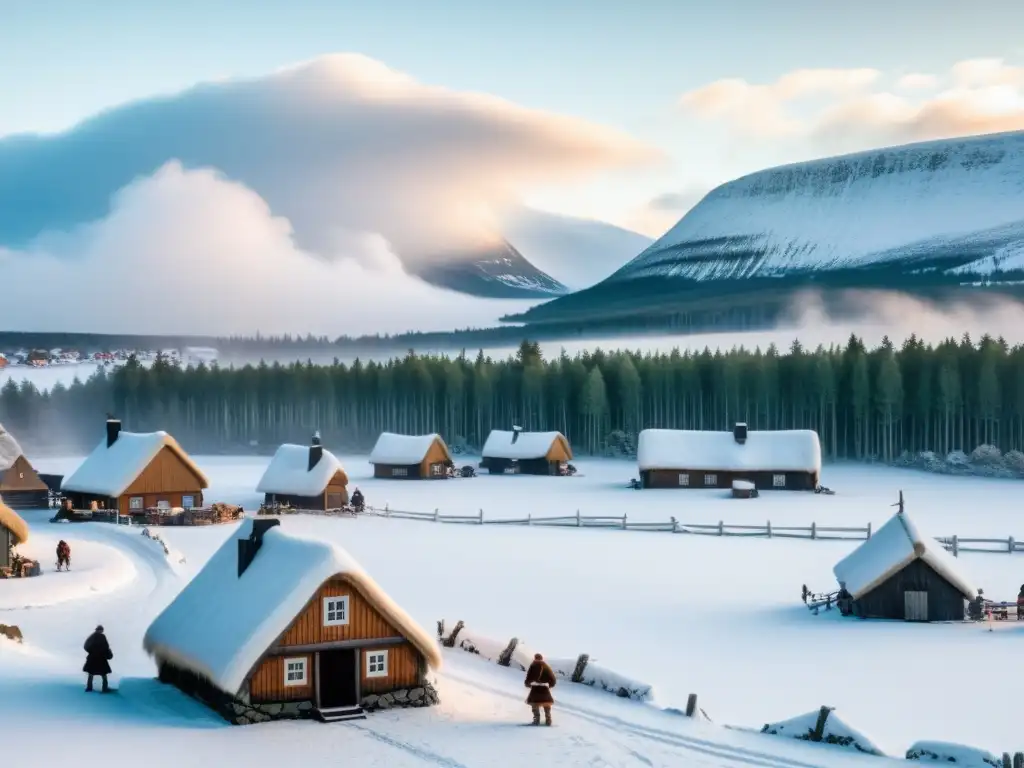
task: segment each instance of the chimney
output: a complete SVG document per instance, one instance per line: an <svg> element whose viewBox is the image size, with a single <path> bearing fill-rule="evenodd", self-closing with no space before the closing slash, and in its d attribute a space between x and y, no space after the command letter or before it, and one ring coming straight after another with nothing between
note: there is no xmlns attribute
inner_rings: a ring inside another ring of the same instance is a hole
<svg viewBox="0 0 1024 768"><path fill-rule="evenodd" d="M323 450L319 431L316 431L312 438L309 450L309 455L307 471L311 471L319 462L322 458Z"/></svg>
<svg viewBox="0 0 1024 768"><path fill-rule="evenodd" d="M513 425L512 430L513 434L511 444L515 444L519 436L522 431L522 427Z"/></svg>
<svg viewBox="0 0 1024 768"><path fill-rule="evenodd" d="M121 431L121 421L113 417L108 417L106 424L106 445L108 449L110 447L116 442Z"/></svg>
<svg viewBox="0 0 1024 768"><path fill-rule="evenodd" d="M733 432L735 441L739 444L746 444L748 429L746 423L739 422L735 424Z"/></svg>
<svg viewBox="0 0 1024 768"><path fill-rule="evenodd" d="M238 539L238 577L240 578L245 571L251 564L262 544L263 538L267 530L280 524L280 520L276 518L253 519L252 531L248 539Z"/></svg>

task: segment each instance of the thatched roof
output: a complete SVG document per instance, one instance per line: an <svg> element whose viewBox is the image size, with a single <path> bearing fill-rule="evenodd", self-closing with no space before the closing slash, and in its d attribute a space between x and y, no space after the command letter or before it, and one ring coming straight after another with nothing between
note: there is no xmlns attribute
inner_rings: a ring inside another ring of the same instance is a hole
<svg viewBox="0 0 1024 768"><path fill-rule="evenodd" d="M14 537L16 545L24 543L28 539L29 531L27 523L15 512L0 501L0 526L9 529Z"/></svg>

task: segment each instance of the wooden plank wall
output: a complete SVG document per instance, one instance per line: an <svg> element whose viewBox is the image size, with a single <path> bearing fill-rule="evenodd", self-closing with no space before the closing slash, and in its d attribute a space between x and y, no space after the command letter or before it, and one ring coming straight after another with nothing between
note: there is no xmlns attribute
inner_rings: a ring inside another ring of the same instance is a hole
<svg viewBox="0 0 1024 768"><path fill-rule="evenodd" d="M164 447L160 451L127 489L124 495L138 495L173 491L197 494L201 493L202 487L200 480L185 463L169 447Z"/></svg>
<svg viewBox="0 0 1024 768"><path fill-rule="evenodd" d="M313 599L285 632L279 644L283 646L308 645L360 639L379 639L399 636L399 632L388 622L342 577L335 577L324 584L318 591ZM323 598L349 595L349 624L340 626L323 626Z"/></svg>
<svg viewBox="0 0 1024 768"><path fill-rule="evenodd" d="M15 491L47 491L48 489L26 458L22 455L17 458L13 464L6 472L0 473L0 490Z"/></svg>
<svg viewBox="0 0 1024 768"><path fill-rule="evenodd" d="M371 641L360 651L361 685L361 691L363 695L371 693L384 693L398 688L413 687L420 684L420 654L410 643L406 643L386 648L388 652L388 675L384 677L367 678L367 669L366 652L375 650Z"/></svg>
<svg viewBox="0 0 1024 768"><path fill-rule="evenodd" d="M312 654L296 654L289 656L272 656L265 659L250 679L250 697L253 702L276 702L300 700L313 700L315 694L314 689L315 672ZM284 659L303 657L307 659L307 684L303 686L284 686Z"/></svg>

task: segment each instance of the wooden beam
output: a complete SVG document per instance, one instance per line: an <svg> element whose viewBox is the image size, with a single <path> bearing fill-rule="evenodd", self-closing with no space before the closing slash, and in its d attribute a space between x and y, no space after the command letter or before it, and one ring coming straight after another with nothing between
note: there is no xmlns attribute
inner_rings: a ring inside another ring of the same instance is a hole
<svg viewBox="0 0 1024 768"><path fill-rule="evenodd" d="M315 644L288 646L275 645L269 649L266 655L278 655L290 653L312 653L337 649L370 648L398 645L409 641L404 637L388 637L384 638L374 638L339 641Z"/></svg>

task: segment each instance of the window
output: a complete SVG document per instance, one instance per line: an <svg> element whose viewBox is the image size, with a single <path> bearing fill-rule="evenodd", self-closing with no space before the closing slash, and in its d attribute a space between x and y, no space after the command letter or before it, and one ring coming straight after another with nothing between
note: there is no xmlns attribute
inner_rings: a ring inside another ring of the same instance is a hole
<svg viewBox="0 0 1024 768"><path fill-rule="evenodd" d="M195 504L194 496L188 495L182 495L182 507L186 509L194 508Z"/></svg>
<svg viewBox="0 0 1024 768"><path fill-rule="evenodd" d="M157 509L163 510L167 510L171 509L170 501L166 500L158 500L156 505Z"/></svg>
<svg viewBox="0 0 1024 768"><path fill-rule="evenodd" d="M349 622L349 600L348 596L342 596L338 597L325 597L323 600L323 626L336 626L347 625Z"/></svg>
<svg viewBox="0 0 1024 768"><path fill-rule="evenodd" d="M129 502L131 510L142 510L144 507L144 497L131 497Z"/></svg>
<svg viewBox="0 0 1024 768"><path fill-rule="evenodd" d="M434 476L441 476L444 472L444 464L435 463L431 465L431 474Z"/></svg>
<svg viewBox="0 0 1024 768"><path fill-rule="evenodd" d="M773 474L773 487L780 488L784 488L786 484L786 479L785 474Z"/></svg>
<svg viewBox="0 0 1024 768"><path fill-rule="evenodd" d="M408 467L392 467L392 477L408 477Z"/></svg>
<svg viewBox="0 0 1024 768"><path fill-rule="evenodd" d="M366 678L385 677L389 674L387 666L388 654L388 650L379 650L375 651L370 651L366 652Z"/></svg>
<svg viewBox="0 0 1024 768"><path fill-rule="evenodd" d="M284 684L286 687L293 686L302 686L307 685L307 657L284 658Z"/></svg>
<svg viewBox="0 0 1024 768"><path fill-rule="evenodd" d="M718 483L716 474L704 474L704 486L717 486Z"/></svg>
<svg viewBox="0 0 1024 768"><path fill-rule="evenodd" d="M688 487L690 484L690 478L688 473L680 473L678 476L678 482L679 486L684 487Z"/></svg>

